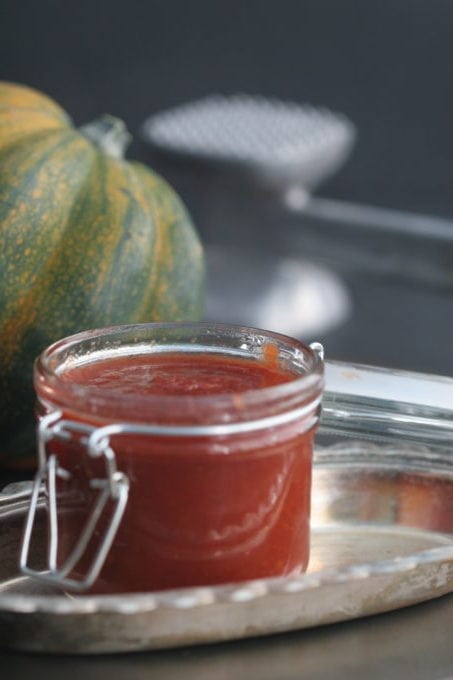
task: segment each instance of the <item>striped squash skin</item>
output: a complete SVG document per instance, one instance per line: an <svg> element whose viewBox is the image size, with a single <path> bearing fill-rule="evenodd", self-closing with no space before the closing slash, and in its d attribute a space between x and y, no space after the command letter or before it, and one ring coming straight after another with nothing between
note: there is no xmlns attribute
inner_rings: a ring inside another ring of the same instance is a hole
<svg viewBox="0 0 453 680"><path fill-rule="evenodd" d="M26 87L0 82L0 461L4 464L18 464L32 452L34 435L32 369L34 358L51 342L80 330L116 324L154 321L197 320L202 314L204 264L202 247L184 206L166 182L143 165L112 157L72 126L65 112L48 98Z"/></svg>

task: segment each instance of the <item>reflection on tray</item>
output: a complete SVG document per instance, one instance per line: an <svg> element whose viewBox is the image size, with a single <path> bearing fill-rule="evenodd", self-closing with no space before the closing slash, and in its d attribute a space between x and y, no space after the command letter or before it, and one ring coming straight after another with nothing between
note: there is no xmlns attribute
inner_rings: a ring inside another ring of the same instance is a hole
<svg viewBox="0 0 453 680"><path fill-rule="evenodd" d="M312 500L312 521L314 525L335 522L361 522L382 525L397 525L453 535L453 467L448 471L448 459L444 470L434 465L431 470L426 464L417 469L415 456L411 456L413 449L406 447L387 447L366 442L351 441L338 444L324 450L318 448L316 455L319 465ZM331 474L327 471L332 464L343 471L335 476L335 488L331 483ZM429 464L429 451L424 451Z"/></svg>

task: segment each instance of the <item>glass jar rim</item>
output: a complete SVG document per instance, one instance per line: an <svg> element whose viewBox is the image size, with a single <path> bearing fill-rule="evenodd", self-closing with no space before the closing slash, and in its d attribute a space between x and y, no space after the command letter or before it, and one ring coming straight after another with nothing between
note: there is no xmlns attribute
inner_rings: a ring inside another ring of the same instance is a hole
<svg viewBox="0 0 453 680"><path fill-rule="evenodd" d="M231 405L232 400L238 393L245 408L264 407L269 403L288 402L297 397L307 404L319 397L324 385L324 364L322 356L315 349L292 337L271 331L240 325L203 322L153 322L149 323L110 326L83 331L63 338L49 345L35 360L35 385L38 395L53 402L57 396L58 405L80 406L90 400L94 401L101 410L104 403L121 412L127 410L134 414L134 408L139 402L141 411L152 412L157 403L161 411L169 410L179 412L191 404L191 411L214 411L218 414ZM304 364L299 375L295 373L294 380L256 389L250 389L233 394L227 392L205 395L168 395L121 393L91 385L83 385L62 379L62 374L70 368L108 358L163 351L186 352L208 351L213 353L254 358L253 349L258 353L266 342L273 343L288 355ZM167 334L181 333L181 342L156 342L156 336ZM237 341L235 351L221 343L222 337L233 338ZM206 339L219 341L210 345L196 343L195 339L200 336ZM96 347L114 339L114 343L109 348Z"/></svg>

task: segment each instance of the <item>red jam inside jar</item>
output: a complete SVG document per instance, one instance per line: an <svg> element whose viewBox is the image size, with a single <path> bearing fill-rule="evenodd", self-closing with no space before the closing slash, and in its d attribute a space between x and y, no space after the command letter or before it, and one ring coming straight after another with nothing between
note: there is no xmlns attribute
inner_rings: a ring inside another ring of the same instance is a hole
<svg viewBox="0 0 453 680"><path fill-rule="evenodd" d="M127 504L102 569L88 591L105 593L143 591L224 583L298 573L306 568L309 556L309 526L312 452L323 382L323 362L317 352L295 340L277 334L240 327L202 324L152 324L93 331L68 338L50 347L36 363L35 379L40 414L56 412L57 421L71 424L71 437L48 437L45 456L56 456L60 473L56 475L58 530L57 569L67 562L93 512L99 490L94 480L105 479L105 460L88 456L85 429L91 431L110 425L125 424L125 430L111 433L107 446L114 454L116 467L130 481ZM87 572L111 520L112 510L107 503L79 560L70 569L75 580Z"/></svg>

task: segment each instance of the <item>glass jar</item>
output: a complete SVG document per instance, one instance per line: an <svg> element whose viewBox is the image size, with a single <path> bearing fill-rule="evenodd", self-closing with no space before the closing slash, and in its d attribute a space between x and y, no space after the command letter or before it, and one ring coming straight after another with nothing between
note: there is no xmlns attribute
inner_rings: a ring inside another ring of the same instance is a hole
<svg viewBox="0 0 453 680"><path fill-rule="evenodd" d="M105 593L143 591L231 582L297 573L306 569L309 555L309 526L312 450L323 386L323 358L321 345L306 346L297 340L267 331L221 324L145 324L88 331L59 341L44 351L35 364L35 387L38 399L39 467L24 538L21 560L21 571L70 589ZM49 527L48 563L46 572L36 572L27 563L36 507L37 489L44 482L47 488Z"/></svg>

